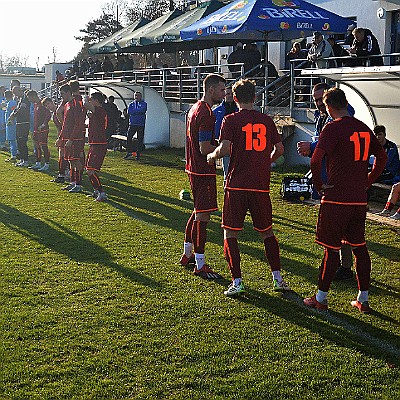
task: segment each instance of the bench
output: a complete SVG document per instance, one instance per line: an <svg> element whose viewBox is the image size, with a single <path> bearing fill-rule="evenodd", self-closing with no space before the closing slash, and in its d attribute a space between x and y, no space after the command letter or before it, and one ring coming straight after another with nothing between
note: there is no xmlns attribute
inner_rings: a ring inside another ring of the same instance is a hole
<svg viewBox="0 0 400 400"><path fill-rule="evenodd" d="M371 201L382 202L386 203L388 197L391 191L392 186L393 185L376 182L377 183L373 183L371 187L369 192L370 196L369 198Z"/></svg>
<svg viewBox="0 0 400 400"><path fill-rule="evenodd" d="M127 137L126 135L118 134L113 134L115 135L111 135L111 137L113 140L114 141L113 146L114 150L118 149L120 151L124 151L125 148L126 150Z"/></svg>

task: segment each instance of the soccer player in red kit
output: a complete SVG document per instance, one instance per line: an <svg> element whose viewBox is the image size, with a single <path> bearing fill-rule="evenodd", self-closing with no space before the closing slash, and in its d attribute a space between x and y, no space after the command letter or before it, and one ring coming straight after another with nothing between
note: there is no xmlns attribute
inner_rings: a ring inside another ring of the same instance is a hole
<svg viewBox="0 0 400 400"><path fill-rule="evenodd" d="M207 165L207 154L213 151L216 147L214 130L215 122L215 117L211 109L212 106L221 102L225 95L225 80L222 76L215 74L208 74L203 82L204 93L202 99L196 102L189 111L186 132L186 170L188 174L194 200L194 209L186 225L184 244L184 253L180 260L180 264L186 266L195 261L194 274L206 279L219 279L220 275L214 272L205 262L204 254L206 241L206 228L212 212L217 210L216 173L215 165Z"/></svg>
<svg viewBox="0 0 400 400"><path fill-rule="evenodd" d="M339 250L343 242L352 246L352 250L356 261L356 272L359 292L356 300L351 302L352 306L356 307L362 312L369 312L368 293L370 282L371 262L365 240L365 225L367 206L367 190L380 175L386 164L387 156L383 148L373 133L364 123L349 115L347 109L347 100L344 92L336 87L325 92L323 98L327 110L333 121L325 126L321 132L317 146L311 160L311 169L315 187L322 195L316 232L316 242L324 247L324 254L319 273L317 294L304 300L305 305L322 310L327 310L327 296L329 288L340 262ZM327 162L328 181L325 185L320 178L322 159L326 156ZM371 153L377 157L372 171L368 174L368 163Z"/></svg>
<svg viewBox="0 0 400 400"><path fill-rule="evenodd" d="M65 158L70 164L71 183L63 189L73 193L82 191L80 184L82 177L82 173L83 167L82 162L84 151L84 146L85 136L84 138L85 126L86 110L84 110L82 102L76 99L72 94L71 87L67 84L60 87L60 93L62 98L65 103L64 108L64 115L63 124L61 132L61 136L65 142Z"/></svg>
<svg viewBox="0 0 400 400"><path fill-rule="evenodd" d="M51 114L49 110L44 107L36 91L30 90L27 95L29 101L34 104L34 117L33 140L35 148L36 156L36 164L29 168L41 171L45 171L49 169L50 154L48 146L49 122L51 118ZM42 157L42 153L45 162L43 166L41 165Z"/></svg>
<svg viewBox="0 0 400 400"><path fill-rule="evenodd" d="M58 176L53 179L52 178L52 182L59 183L65 183L65 172L68 168L68 163L64 157L64 142L62 139L61 132L62 128L63 114L60 115L61 120L59 119L59 115L57 115L57 110L65 108L62 102L58 107L51 98L45 97L42 101L43 106L51 112L52 116L52 120L55 125L57 130L58 136L55 144L58 149Z"/></svg>
<svg viewBox="0 0 400 400"><path fill-rule="evenodd" d="M247 79L241 79L233 85L233 97L239 108L238 112L226 116L222 123L220 139L220 144L207 158L209 164L213 165L216 160L230 153L230 161L225 189L222 223L224 230L224 252L232 277L232 283L224 293L228 296L233 296L245 291L240 266L240 253L238 243L238 233L242 230L246 214L249 209L253 222L254 229L258 231L264 243L266 257L270 265L272 273L274 290L279 291L290 290L288 286L283 280L280 272L281 266L278 242L272 230L272 208L269 193L271 164L283 154L284 148L273 120L268 116L253 109L255 98L255 82Z"/></svg>
<svg viewBox="0 0 400 400"><path fill-rule="evenodd" d="M106 200L107 198L98 175L107 152L107 139L106 135L107 121L107 115L106 111L103 107L105 96L100 92L95 92L89 97L85 97L83 104L88 113L89 118L88 137L89 150L86 161L86 170L94 190L93 196L95 200L101 202Z"/></svg>

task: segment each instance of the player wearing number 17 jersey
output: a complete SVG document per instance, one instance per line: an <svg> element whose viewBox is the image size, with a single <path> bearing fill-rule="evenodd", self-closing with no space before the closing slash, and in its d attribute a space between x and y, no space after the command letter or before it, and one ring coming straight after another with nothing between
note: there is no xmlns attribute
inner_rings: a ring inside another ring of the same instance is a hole
<svg viewBox="0 0 400 400"><path fill-rule="evenodd" d="M249 209L252 218L254 229L258 231L264 243L265 252L271 268L273 277L274 290L290 290L280 275L281 267L278 242L272 230L272 208L269 194L270 174L271 163L283 154L284 149L273 120L268 116L253 109L253 105L255 98L255 82L246 79L237 81L233 87L234 100L238 105L239 111L224 118L221 129L220 144L207 158L209 163L230 153L230 161L227 178L222 219L222 226L224 230L224 252L232 277L232 283L223 294L231 296L244 292L240 264L240 253L238 245L238 232L242 230L245 217Z"/></svg>
<svg viewBox="0 0 400 400"><path fill-rule="evenodd" d="M386 164L387 156L384 150L372 132L364 123L349 115L347 111L347 101L344 92L337 88L333 88L324 93L323 100L333 121L325 126L321 133L319 140L311 161L311 169L315 187L322 195L317 227L316 242L325 247L324 255L319 274L317 295L303 301L310 307L327 310L327 295L329 288L339 264L339 250L343 242L350 245L356 260L356 269L359 292L357 299L351 303L362 312L369 312L368 293L370 281L371 262L365 242L365 224L367 205L367 190L370 186L380 175ZM320 176L322 161L325 156L327 160L327 171L328 179L326 184L322 183ZM368 161L371 154L376 155L376 162L371 172L368 174Z"/></svg>

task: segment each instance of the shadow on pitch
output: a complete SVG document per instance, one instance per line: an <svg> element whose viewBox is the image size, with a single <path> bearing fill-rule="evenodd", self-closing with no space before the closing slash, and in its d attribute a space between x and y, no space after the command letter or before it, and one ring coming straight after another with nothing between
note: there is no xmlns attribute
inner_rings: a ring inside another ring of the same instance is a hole
<svg viewBox="0 0 400 400"><path fill-rule="evenodd" d="M161 289L161 284L154 280L129 268L120 265L114 262L109 252L94 242L87 239L67 227L50 220L42 221L19 211L17 209L4 204L0 204L0 222L4 224L7 228L25 237L30 240L35 241L45 247L53 251L66 256L72 260L79 262L97 263L112 268L127 278L140 284L153 288Z"/></svg>
<svg viewBox="0 0 400 400"><path fill-rule="evenodd" d="M279 296L272 296L265 293L254 290L248 290L245 294L235 297L233 301L239 301L265 310L295 325L300 326L316 335L320 335L328 341L333 342L339 346L348 348L352 350L356 349L367 356L372 356L387 362L393 362L398 363L400 359L399 337L384 330L373 327L368 323L363 322L356 318L331 310L327 312L323 312L306 307L303 303L303 298L294 291L286 292ZM398 321L390 317L374 311L370 316L377 318L399 325Z"/></svg>

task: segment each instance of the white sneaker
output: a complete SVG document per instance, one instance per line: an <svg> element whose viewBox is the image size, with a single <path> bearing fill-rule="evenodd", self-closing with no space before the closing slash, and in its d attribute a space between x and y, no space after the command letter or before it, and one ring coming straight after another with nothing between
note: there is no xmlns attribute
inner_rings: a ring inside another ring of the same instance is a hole
<svg viewBox="0 0 400 400"><path fill-rule="evenodd" d="M49 168L49 164L45 163L42 167L37 170L39 171L47 171Z"/></svg>
<svg viewBox="0 0 400 400"><path fill-rule="evenodd" d="M237 285L236 285L232 282L226 291L224 291L224 295L229 296L235 296L241 293L243 293L245 292L245 288L243 282L241 282Z"/></svg>
<svg viewBox="0 0 400 400"><path fill-rule="evenodd" d="M68 191L72 189L72 188L76 186L76 184L74 183L70 183L70 184L61 188L61 190L65 190Z"/></svg>
<svg viewBox="0 0 400 400"><path fill-rule="evenodd" d="M395 220L400 220L400 213L398 212L397 212L388 218Z"/></svg>
<svg viewBox="0 0 400 400"><path fill-rule="evenodd" d="M92 194L87 195L87 197L91 197L96 199L99 195L100 192L96 189L95 189Z"/></svg>
<svg viewBox="0 0 400 400"><path fill-rule="evenodd" d="M36 164L28 167L28 168L34 170L40 170L41 166L42 167L40 162L36 162L38 163L34 163Z"/></svg>
<svg viewBox="0 0 400 400"><path fill-rule="evenodd" d="M392 212L387 209L384 209L380 212L376 214L378 215L388 217L390 216L391 213Z"/></svg>
<svg viewBox="0 0 400 400"><path fill-rule="evenodd" d="M108 199L108 198L105 192L99 192L99 193L96 199L95 200L95 201L102 202Z"/></svg>
<svg viewBox="0 0 400 400"><path fill-rule="evenodd" d="M30 162L26 161L21 160L21 161L15 164L15 166L20 167L29 167L29 163Z"/></svg>

